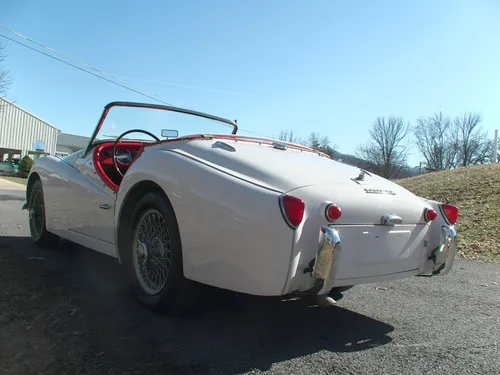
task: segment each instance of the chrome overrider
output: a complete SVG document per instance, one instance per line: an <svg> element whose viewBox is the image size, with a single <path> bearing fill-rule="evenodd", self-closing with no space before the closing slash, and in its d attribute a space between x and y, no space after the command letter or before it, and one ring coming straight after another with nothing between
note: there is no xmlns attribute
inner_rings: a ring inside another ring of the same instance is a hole
<svg viewBox="0 0 500 375"><path fill-rule="evenodd" d="M441 227L440 242L439 246L434 249L431 253L428 259L433 261L432 275L444 275L448 273L451 269L455 261L457 247L456 240L456 232L453 226L447 225L442 225Z"/></svg>
<svg viewBox="0 0 500 375"><path fill-rule="evenodd" d="M340 237L338 231L328 226L321 226L321 230L323 239L315 260L312 272L313 282L312 288L308 290L308 293L319 296L327 295L333 286L337 272L338 264L339 264L338 260L342 247Z"/></svg>

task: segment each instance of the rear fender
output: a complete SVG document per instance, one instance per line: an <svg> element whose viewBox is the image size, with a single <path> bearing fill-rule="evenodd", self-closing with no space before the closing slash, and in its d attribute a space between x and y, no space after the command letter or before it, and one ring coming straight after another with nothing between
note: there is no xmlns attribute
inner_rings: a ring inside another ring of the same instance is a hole
<svg viewBox="0 0 500 375"><path fill-rule="evenodd" d="M183 249L183 270L186 278L205 284L245 293L260 295L281 295L287 279L294 233L286 224L281 214L278 199L280 192L258 186L215 169L201 162L175 152L164 150L147 150L128 170L117 194L116 211L121 212L128 193L134 186L142 181L150 181L161 187L173 207L178 223ZM117 214L115 226L120 222Z"/></svg>

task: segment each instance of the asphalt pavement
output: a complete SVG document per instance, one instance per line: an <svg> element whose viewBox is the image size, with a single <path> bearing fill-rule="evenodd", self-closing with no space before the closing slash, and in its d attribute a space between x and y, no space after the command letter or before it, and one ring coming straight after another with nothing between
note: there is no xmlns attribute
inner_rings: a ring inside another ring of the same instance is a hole
<svg viewBox="0 0 500 375"><path fill-rule="evenodd" d="M61 368L70 368L71 353L65 351L65 346L85 347L85 354L79 357L79 369L65 373L112 374L204 374L208 375L260 373L275 374L500 374L500 266L458 260L451 273L443 277L424 278L418 277L397 281L358 286L348 291L335 307L322 309L312 306L308 300L284 300L253 297L209 289L199 312L189 318L174 319L149 311L137 304L123 280L118 263L111 258L69 243L63 243L58 249L42 250L33 245L28 237L27 212L21 210L25 195L19 190L0 190L0 251L1 259L33 281L32 285L44 299L67 298L70 304L56 307L51 330L40 325L49 324L36 314L30 324L18 319L0 319L0 326L11 327L3 332L26 332L26 325L48 343L46 368L59 369L49 373L63 373ZM13 362L20 359L1 354L14 352L13 343L0 340L0 373L15 373ZM54 326L63 331L68 318L79 331L64 339L54 339ZM19 301L30 308L31 298ZM33 373L27 361L25 374Z"/></svg>

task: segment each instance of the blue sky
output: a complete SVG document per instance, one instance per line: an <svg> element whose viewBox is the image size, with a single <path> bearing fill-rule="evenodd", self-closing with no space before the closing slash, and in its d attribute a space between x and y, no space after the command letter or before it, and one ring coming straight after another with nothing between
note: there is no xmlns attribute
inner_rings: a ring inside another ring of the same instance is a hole
<svg viewBox="0 0 500 375"><path fill-rule="evenodd" d="M437 110L454 117L464 111L476 111L484 117L484 127L493 138L493 129L500 128L500 4L499 0L441 1L349 1L321 0L311 1L275 0L147 1L142 5L137 1L123 1L1 0L0 5L0 24L112 74L122 77L172 104L237 119L241 128L269 136L277 135L281 129L292 129L301 137L314 130L328 136L341 152L354 153L357 146L369 139L368 129L378 115L398 115L413 124L419 116L430 116ZM8 41L6 63L14 81L7 98L66 132L85 135L90 134L105 104L115 100L152 101L139 95L94 77ZM410 162L415 166L421 159L413 146ZM1 29L3 35L14 36Z"/></svg>

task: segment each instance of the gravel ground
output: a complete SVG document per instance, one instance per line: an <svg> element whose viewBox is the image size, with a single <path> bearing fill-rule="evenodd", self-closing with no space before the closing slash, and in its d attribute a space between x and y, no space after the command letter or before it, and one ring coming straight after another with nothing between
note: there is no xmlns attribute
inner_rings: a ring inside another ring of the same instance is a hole
<svg viewBox="0 0 500 375"><path fill-rule="evenodd" d="M64 243L56 250L40 250L28 239L27 212L20 210L24 200L22 191L1 190L0 197L0 369L1 375L20 374L207 374L363 374L500 374L500 266L457 260L454 271L444 277L407 279L400 281L358 286L348 291L335 308L317 309L307 300L282 301L275 299L250 297L213 289L208 289L199 312L188 319L173 319L148 311L136 303L123 280L116 260L69 243Z"/></svg>

